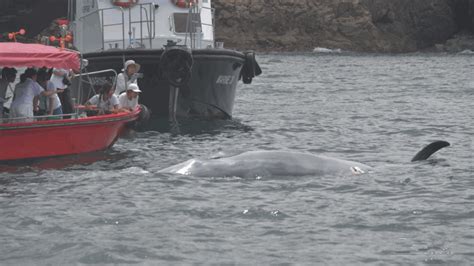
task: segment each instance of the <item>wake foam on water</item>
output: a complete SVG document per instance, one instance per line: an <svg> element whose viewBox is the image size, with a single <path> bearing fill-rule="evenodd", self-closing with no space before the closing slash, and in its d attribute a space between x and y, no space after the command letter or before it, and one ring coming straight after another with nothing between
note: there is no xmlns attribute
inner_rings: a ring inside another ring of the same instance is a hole
<svg viewBox="0 0 474 266"><path fill-rule="evenodd" d="M467 49L465 50L464 50L458 53L458 54L463 55L474 55L474 51Z"/></svg>
<svg viewBox="0 0 474 266"><path fill-rule="evenodd" d="M290 216L286 214L279 210L267 210L260 208L250 208L242 211L235 216L238 217L248 219L278 219L276 220L284 219L290 217Z"/></svg>
<svg viewBox="0 0 474 266"><path fill-rule="evenodd" d="M145 174L149 174L150 172L142 168L138 167L130 167L121 170L120 173L125 174L140 174L144 175Z"/></svg>
<svg viewBox="0 0 474 266"><path fill-rule="evenodd" d="M332 49L321 47L317 47L313 49L313 53L332 54L330 53L342 53L342 50L340 49Z"/></svg>

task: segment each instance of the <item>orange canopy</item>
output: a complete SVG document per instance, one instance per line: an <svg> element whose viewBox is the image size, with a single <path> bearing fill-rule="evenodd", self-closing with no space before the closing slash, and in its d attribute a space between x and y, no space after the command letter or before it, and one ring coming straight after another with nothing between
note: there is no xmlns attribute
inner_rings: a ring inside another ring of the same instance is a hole
<svg viewBox="0 0 474 266"><path fill-rule="evenodd" d="M28 44L11 42L0 43L0 67L37 67L60 68L78 70L80 69L80 62L79 53L73 51L60 49L55 47L38 44Z"/></svg>

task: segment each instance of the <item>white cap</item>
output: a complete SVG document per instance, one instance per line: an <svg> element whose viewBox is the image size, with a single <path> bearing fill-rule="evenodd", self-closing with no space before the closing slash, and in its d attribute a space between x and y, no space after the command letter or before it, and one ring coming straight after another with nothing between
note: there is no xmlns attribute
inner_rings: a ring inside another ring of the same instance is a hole
<svg viewBox="0 0 474 266"><path fill-rule="evenodd" d="M131 91L139 93L142 92L139 88L137 84L133 83L132 83L128 85L127 90L127 91L131 90Z"/></svg>
<svg viewBox="0 0 474 266"><path fill-rule="evenodd" d="M127 66L134 65L136 66L136 70L137 72L139 71L141 66L133 60L127 60L124 64L124 69L121 70L124 71L129 67Z"/></svg>

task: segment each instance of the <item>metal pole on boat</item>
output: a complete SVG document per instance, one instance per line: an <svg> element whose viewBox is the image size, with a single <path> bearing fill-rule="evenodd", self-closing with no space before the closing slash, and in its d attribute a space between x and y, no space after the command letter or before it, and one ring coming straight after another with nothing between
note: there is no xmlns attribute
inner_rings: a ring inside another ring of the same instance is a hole
<svg viewBox="0 0 474 266"><path fill-rule="evenodd" d="M128 11L129 18L128 19L129 24L128 26L129 42L129 46L127 47L131 47L132 45L132 23L131 8L129 8ZM135 38L133 35L133 39ZM124 48L125 50L125 47Z"/></svg>
<svg viewBox="0 0 474 266"><path fill-rule="evenodd" d="M170 86L169 105L169 121L172 122L176 122L176 116L177 106L179 91L179 87L178 87L171 85Z"/></svg>
<svg viewBox="0 0 474 266"><path fill-rule="evenodd" d="M184 45L187 45L188 34L189 18L190 14L189 16L189 11L188 14L186 24L185 41Z"/></svg>
<svg viewBox="0 0 474 266"><path fill-rule="evenodd" d="M78 105L78 104L82 103L83 94L82 89L82 77L79 77L78 92L78 96L75 103L73 103L73 106ZM83 64L84 63L83 58L83 54L81 53L79 54L80 58L80 73L82 73L84 67ZM76 119L79 115L79 108L75 108Z"/></svg>
<svg viewBox="0 0 474 266"><path fill-rule="evenodd" d="M122 46L123 44L122 49L123 49L127 48L125 46L125 18L124 11L122 7L119 7L122 15Z"/></svg>
<svg viewBox="0 0 474 266"><path fill-rule="evenodd" d="M154 7L155 6L150 4L149 11L149 21L150 19L149 25L150 25L148 29L149 30L150 44L150 49L152 49L152 37L154 40L155 36L155 29L156 25L155 24L154 9L153 9ZM152 31L153 33L153 38L152 35ZM152 18L153 15L153 20Z"/></svg>
<svg viewBox="0 0 474 266"><path fill-rule="evenodd" d="M102 36L102 51L106 50L105 49L105 38L104 21L104 14L103 10L100 10L101 16L101 20ZM84 41L84 38L83 39Z"/></svg>
<svg viewBox="0 0 474 266"><path fill-rule="evenodd" d="M139 5L140 17L140 45L143 45L143 23L142 8L142 4Z"/></svg>

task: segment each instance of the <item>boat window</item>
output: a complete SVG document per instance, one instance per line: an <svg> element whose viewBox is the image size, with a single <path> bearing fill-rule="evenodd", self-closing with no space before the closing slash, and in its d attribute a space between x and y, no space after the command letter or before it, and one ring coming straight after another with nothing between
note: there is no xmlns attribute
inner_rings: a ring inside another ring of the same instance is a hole
<svg viewBox="0 0 474 266"><path fill-rule="evenodd" d="M201 21L200 14L198 13L194 13L190 14L186 13L174 13L173 16L175 29L173 30L177 33L186 33L186 24L188 21L188 15L190 15L190 20L191 18L189 29L188 33L189 32L197 32L197 28L199 28L199 32L201 32L200 28L201 26Z"/></svg>

